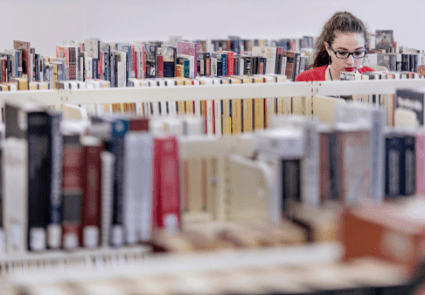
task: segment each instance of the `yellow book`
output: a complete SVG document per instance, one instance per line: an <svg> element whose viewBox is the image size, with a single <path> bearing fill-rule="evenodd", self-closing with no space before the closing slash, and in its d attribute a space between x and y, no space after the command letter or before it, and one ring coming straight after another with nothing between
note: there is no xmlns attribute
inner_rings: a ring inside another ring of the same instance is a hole
<svg viewBox="0 0 425 295"><path fill-rule="evenodd" d="M317 117L318 118L324 123L333 124L334 122L334 110L336 105L339 104L344 104L346 103L344 99L324 96L313 96L312 101L313 117Z"/></svg>
<svg viewBox="0 0 425 295"><path fill-rule="evenodd" d="M185 101L178 101L177 104L177 113L180 114L186 114L186 108ZM176 78L176 86L184 86L185 84L185 82L183 78Z"/></svg>
<svg viewBox="0 0 425 295"><path fill-rule="evenodd" d="M242 99L233 99L231 100L232 110L231 116L232 128L232 134L238 134L242 132ZM242 80L235 77L230 77L231 84L242 84Z"/></svg>
<svg viewBox="0 0 425 295"><path fill-rule="evenodd" d="M231 135L232 133L231 127L232 121L231 123L230 104L230 100L228 99L223 99L222 102L223 102L222 115L222 134L225 135ZM230 84L230 79L222 77L222 84Z"/></svg>
<svg viewBox="0 0 425 295"><path fill-rule="evenodd" d="M9 91L9 87L8 86L4 84L0 84L0 91Z"/></svg>
<svg viewBox="0 0 425 295"><path fill-rule="evenodd" d="M186 107L186 114L194 114L194 101L192 101L188 100L184 102ZM188 78L184 78L184 85L187 86L191 86L193 85L193 81L192 80Z"/></svg>
<svg viewBox="0 0 425 295"><path fill-rule="evenodd" d="M247 98L242 100L243 109L242 114L243 132L252 132L253 130L253 104L254 100L250 98ZM244 84L249 83L254 83L254 79L253 77L245 76L239 76L242 80Z"/></svg>
<svg viewBox="0 0 425 295"><path fill-rule="evenodd" d="M265 114L264 116L265 110L265 105L264 103L265 99L263 98L255 98L254 101L254 126L255 130L260 129L264 129L265 125ZM254 79L255 83L264 83L264 78L262 77L255 76Z"/></svg>
<svg viewBox="0 0 425 295"><path fill-rule="evenodd" d="M11 82L15 82L17 85L17 90L21 91L24 90L29 90L29 80L25 78L13 78L12 77Z"/></svg>
<svg viewBox="0 0 425 295"><path fill-rule="evenodd" d="M53 69L53 89L57 89L56 86L56 82L58 77L57 64L52 63Z"/></svg>
<svg viewBox="0 0 425 295"><path fill-rule="evenodd" d="M306 97L298 96L294 97L292 97L292 113L295 114L301 115L305 115L305 103Z"/></svg>
<svg viewBox="0 0 425 295"><path fill-rule="evenodd" d="M48 90L49 88L49 86L47 82L38 82L37 84L38 90Z"/></svg>
<svg viewBox="0 0 425 295"><path fill-rule="evenodd" d="M29 90L38 90L38 87L37 82L29 82Z"/></svg>

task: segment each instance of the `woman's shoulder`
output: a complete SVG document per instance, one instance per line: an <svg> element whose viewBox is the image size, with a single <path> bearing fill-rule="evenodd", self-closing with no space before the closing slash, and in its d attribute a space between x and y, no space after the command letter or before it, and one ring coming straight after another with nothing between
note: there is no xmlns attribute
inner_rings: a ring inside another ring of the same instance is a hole
<svg viewBox="0 0 425 295"><path fill-rule="evenodd" d="M325 73L327 66L328 65L324 65L324 66L317 67L303 72L297 75L296 80L296 82L300 82L317 81L324 81L325 79Z"/></svg>
<svg viewBox="0 0 425 295"><path fill-rule="evenodd" d="M374 69L370 67L366 66L361 67L358 71L360 72L358 73L373 72L374 70Z"/></svg>

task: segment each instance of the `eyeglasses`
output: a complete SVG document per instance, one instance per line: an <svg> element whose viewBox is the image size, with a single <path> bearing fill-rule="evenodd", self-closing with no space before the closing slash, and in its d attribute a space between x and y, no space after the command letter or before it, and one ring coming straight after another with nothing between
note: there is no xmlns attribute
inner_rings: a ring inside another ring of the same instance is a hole
<svg viewBox="0 0 425 295"><path fill-rule="evenodd" d="M336 56L337 58L342 59L348 59L351 54L354 57L352 58L359 59L365 57L365 56L367 52L365 50L361 50L352 52L342 51L335 51L329 43L330 48Z"/></svg>

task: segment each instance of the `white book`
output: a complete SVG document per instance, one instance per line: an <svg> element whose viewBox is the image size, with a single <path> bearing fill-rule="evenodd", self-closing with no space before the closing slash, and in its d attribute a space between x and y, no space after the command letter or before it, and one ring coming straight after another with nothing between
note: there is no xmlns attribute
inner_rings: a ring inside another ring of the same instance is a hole
<svg viewBox="0 0 425 295"><path fill-rule="evenodd" d="M160 102L156 100L155 100L151 103L150 103L152 107L153 116L160 116ZM155 78L155 80L149 80L149 83L150 87L158 87L158 82Z"/></svg>
<svg viewBox="0 0 425 295"><path fill-rule="evenodd" d="M177 115L177 102L175 101L168 101L168 107L169 115L172 116ZM166 86L169 87L175 87L175 81L172 79L165 79Z"/></svg>
<svg viewBox="0 0 425 295"><path fill-rule="evenodd" d="M121 68L122 78L122 82L120 87L126 87L127 75L126 60L127 62L127 53L125 52L120 51L121 57Z"/></svg>
<svg viewBox="0 0 425 295"><path fill-rule="evenodd" d="M213 57L211 54L211 62L210 60L211 66L211 72L210 70L211 77L216 77L217 75L218 70L217 69L217 57Z"/></svg>
<svg viewBox="0 0 425 295"><path fill-rule="evenodd" d="M239 75L244 75L244 59L242 58L238 59L240 60L239 65Z"/></svg>
<svg viewBox="0 0 425 295"><path fill-rule="evenodd" d="M92 62L93 58L88 56L87 52L84 52L85 66L85 81L86 81L93 78L92 75L93 72L92 67Z"/></svg>
<svg viewBox="0 0 425 295"><path fill-rule="evenodd" d="M266 47L266 56L267 60L266 65L266 74L274 74L275 72L276 56L277 52L277 48L275 47Z"/></svg>
<svg viewBox="0 0 425 295"><path fill-rule="evenodd" d="M143 145L143 132L134 132L129 132L125 135L124 154L124 192L123 207L125 242L130 245L135 244L139 241L137 226L137 215L141 215L141 209L138 205L143 187L142 176L145 172L143 171L152 170L143 165L143 156L140 152L140 150Z"/></svg>
<svg viewBox="0 0 425 295"><path fill-rule="evenodd" d="M194 112L195 116L201 116L201 102L198 98L198 100L194 100ZM195 86L199 86L200 84L199 85L199 80L195 80L197 79L193 80L193 85Z"/></svg>
<svg viewBox="0 0 425 295"><path fill-rule="evenodd" d="M214 102L215 129L215 133L216 137L221 137L222 135L222 111L221 100L219 99L215 99ZM221 79L219 78L213 78L213 84L216 85L220 85L221 83Z"/></svg>
<svg viewBox="0 0 425 295"><path fill-rule="evenodd" d="M152 169L149 168L152 166L152 157L153 141L152 136L148 133L144 133L139 136L141 141L141 145L139 147L139 153L142 157L141 156L143 170L139 178L141 186L139 202L137 202L137 211L141 213L137 215L137 226L139 234L139 241L143 241L142 242L151 240L152 216L152 204L151 200L152 196L151 191L152 193Z"/></svg>
<svg viewBox="0 0 425 295"><path fill-rule="evenodd" d="M19 254L23 254L27 252L28 208L28 145L26 139L7 138L4 142L2 159L3 167L3 215L5 232L7 237L6 242L6 248L8 255Z"/></svg>

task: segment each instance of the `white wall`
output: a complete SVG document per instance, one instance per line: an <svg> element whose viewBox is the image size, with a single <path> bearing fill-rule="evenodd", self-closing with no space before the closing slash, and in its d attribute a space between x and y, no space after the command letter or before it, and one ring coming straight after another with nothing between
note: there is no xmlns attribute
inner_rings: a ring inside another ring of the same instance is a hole
<svg viewBox="0 0 425 295"><path fill-rule="evenodd" d="M167 0L161 1L106 0L83 1L83 37L98 37L107 41L123 41L128 40L135 41L154 40L167 41L170 35L180 35L186 39L224 38L230 35L238 35L242 37L278 37L308 34L313 35L318 35L327 19L337 10L349 11L364 21L372 32L376 29L393 29L395 39L400 44L419 49L425 49L425 38L420 37L425 28L425 21L421 7L425 6L422 0L410 0L399 2L384 0L330 0L326 1L314 0Z"/></svg>
<svg viewBox="0 0 425 295"><path fill-rule="evenodd" d="M314 0L153 0L40 0L0 0L0 24L3 29L0 40L0 50L13 47L13 39L29 40L36 51L44 55L54 55L56 45L62 44L63 39L75 39L81 41L85 38L96 37L108 42L127 41L145 41L150 40L167 41L170 35L179 35L186 39L224 38L231 34L247 38L268 38L303 35L318 35L324 23L337 10L348 10L367 23L371 31L378 29L393 29L395 39L399 44L419 49L425 49L425 38L421 36L425 28L425 19L422 14L422 0L407 0L395 5L383 0L330 0L326 1Z"/></svg>
<svg viewBox="0 0 425 295"><path fill-rule="evenodd" d="M62 0L36 0L0 0L0 25L1 29L0 46L0 51L6 49L13 48L13 40L22 40L31 42L31 47L35 48L37 52L43 55L55 55L55 46L63 43L63 39L83 40L82 27L83 22L82 15L82 0L70 0L66 1Z"/></svg>

